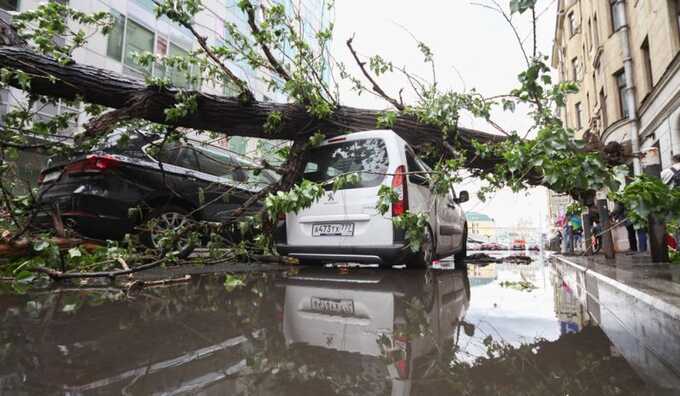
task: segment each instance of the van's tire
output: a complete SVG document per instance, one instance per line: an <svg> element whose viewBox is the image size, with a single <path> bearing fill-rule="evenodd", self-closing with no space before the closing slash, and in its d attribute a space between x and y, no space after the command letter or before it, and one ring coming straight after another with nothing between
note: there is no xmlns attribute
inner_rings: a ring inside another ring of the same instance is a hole
<svg viewBox="0 0 680 396"><path fill-rule="evenodd" d="M467 264L466 260L467 254L467 241L468 237L467 224L465 224L464 231L462 241L462 246L460 250L454 255L454 268L463 270L467 269Z"/></svg>
<svg viewBox="0 0 680 396"><path fill-rule="evenodd" d="M436 250L435 247L435 243L432 234L428 226L425 231L424 238L421 244L421 247L417 254L414 255L406 264L407 268L415 268L422 269L430 267L434 259Z"/></svg>
<svg viewBox="0 0 680 396"><path fill-rule="evenodd" d="M149 247L156 248L160 248L157 238L164 228L175 227L184 224L188 221L193 221L189 215L189 211L182 207L172 204L168 204L153 209L149 214L148 220L156 219L157 223L154 230L144 231L142 234L142 239ZM192 253L196 246L192 243L182 247L182 240L180 240L178 245L179 251L178 258L186 258Z"/></svg>

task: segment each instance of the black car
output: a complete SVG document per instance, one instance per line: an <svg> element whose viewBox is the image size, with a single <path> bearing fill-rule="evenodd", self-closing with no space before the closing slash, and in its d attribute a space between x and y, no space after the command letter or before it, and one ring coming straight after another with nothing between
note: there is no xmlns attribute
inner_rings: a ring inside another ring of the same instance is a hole
<svg viewBox="0 0 680 396"><path fill-rule="evenodd" d="M267 185L275 182L278 176L272 172L257 169L256 163L227 150L199 141L184 139L180 142L163 144L159 141L140 134L137 138L105 145L101 149L67 158L51 158L39 179L39 202L43 223L51 223L51 213L58 213L65 224L86 237L98 239L120 239L127 233L134 232L137 226L148 219L157 219L152 230L146 233L148 241L155 244L154 236L194 220L233 224L232 211ZM256 210L262 205L258 203L251 210Z"/></svg>

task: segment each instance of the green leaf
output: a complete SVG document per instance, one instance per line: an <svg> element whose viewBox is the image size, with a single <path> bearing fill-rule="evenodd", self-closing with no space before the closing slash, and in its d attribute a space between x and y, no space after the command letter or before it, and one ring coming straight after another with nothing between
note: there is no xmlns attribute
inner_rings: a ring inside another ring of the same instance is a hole
<svg viewBox="0 0 680 396"><path fill-rule="evenodd" d="M70 249L69 248L68 253L69 257L72 258L81 257L82 255L82 253L78 247L74 247Z"/></svg>
<svg viewBox="0 0 680 396"><path fill-rule="evenodd" d="M33 243L33 250L37 252L41 252L47 248L48 248L50 244L49 243L47 240L39 240Z"/></svg>

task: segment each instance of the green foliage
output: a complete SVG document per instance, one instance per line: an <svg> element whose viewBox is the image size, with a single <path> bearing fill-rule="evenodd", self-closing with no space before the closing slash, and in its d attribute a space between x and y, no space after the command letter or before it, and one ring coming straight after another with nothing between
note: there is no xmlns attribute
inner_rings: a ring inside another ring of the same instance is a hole
<svg viewBox="0 0 680 396"><path fill-rule="evenodd" d="M502 287L514 289L519 291L523 291L530 292L538 288L534 284L529 281L525 280L519 281L506 281L500 282L500 286Z"/></svg>
<svg viewBox="0 0 680 396"><path fill-rule="evenodd" d="M573 215L580 216L585 210L585 206L578 202L573 202L567 206L565 213L568 215Z"/></svg>
<svg viewBox="0 0 680 396"><path fill-rule="evenodd" d="M265 200L265 208L268 214L271 219L276 219L279 215L289 213L296 213L305 208L311 205L324 195L324 190L321 185L305 179L296 185L289 191L278 191L275 193L269 194Z"/></svg>
<svg viewBox="0 0 680 396"><path fill-rule="evenodd" d="M649 216L653 215L660 221L665 222L669 222L680 218L680 190L671 188L663 183L660 179L644 175L637 177L620 191L609 194L612 199L623 204L628 209L627 216L637 228L643 228L647 226Z"/></svg>
<svg viewBox="0 0 680 396"><path fill-rule="evenodd" d="M519 13L521 14L530 9L534 8L536 4L537 0L510 0L510 5L511 13Z"/></svg>
<svg viewBox="0 0 680 396"><path fill-rule="evenodd" d="M270 134L274 132L281 126L283 119L283 114L278 111L273 111L268 114L267 119L264 125L264 129L267 134Z"/></svg>
<svg viewBox="0 0 680 396"><path fill-rule="evenodd" d="M174 0L154 0L156 7L155 11L158 18L165 16L183 25L190 25L194 16L204 8L201 0L184 0L180 1Z"/></svg>
<svg viewBox="0 0 680 396"><path fill-rule="evenodd" d="M417 213L412 213L407 211L401 215L392 218L392 222L397 228L405 231L405 238L412 252L418 252L420 249L423 241L425 237L425 233L428 229L429 214L423 212Z"/></svg>
<svg viewBox="0 0 680 396"><path fill-rule="evenodd" d="M392 111L383 111L377 118L376 126L379 128L384 128L389 129L393 127L397 116L396 112Z"/></svg>
<svg viewBox="0 0 680 396"><path fill-rule="evenodd" d="M308 143L310 148L311 147L316 147L320 145L325 139L326 137L321 131L317 131L315 134L310 137Z"/></svg>
<svg viewBox="0 0 680 396"><path fill-rule="evenodd" d="M353 173L348 173L339 175L333 178L332 191L336 192L338 190L348 186L356 185L360 182L361 178L359 174L355 172L351 172Z"/></svg>
<svg viewBox="0 0 680 396"><path fill-rule="evenodd" d="M369 58L369 67L371 71L378 76L387 72L393 72L393 66L391 62L386 61L378 55L376 55Z"/></svg>
<svg viewBox="0 0 680 396"><path fill-rule="evenodd" d="M376 205L376 208L381 215L385 215L391 209L391 205L399 200L398 194L389 186L385 185L381 185L378 192L378 201Z"/></svg>
<svg viewBox="0 0 680 396"><path fill-rule="evenodd" d="M191 94L183 92L180 92L175 95L176 103L171 107L165 109L164 112L166 119L169 123L173 123L177 122L191 114L195 113L198 107L197 98L197 94Z"/></svg>
<svg viewBox="0 0 680 396"><path fill-rule="evenodd" d="M113 20L107 12L98 12L90 14L75 10L66 5L52 1L41 4L35 9L24 11L12 19L12 23L22 38L29 42L39 51L54 58L62 64L71 63L73 50L83 47L88 39L100 30L106 35L113 25ZM73 31L73 27L80 28Z"/></svg>
<svg viewBox="0 0 680 396"><path fill-rule="evenodd" d="M225 289L230 292L242 287L246 285L244 281L245 277L242 275L238 275L228 274L225 279L224 284Z"/></svg>

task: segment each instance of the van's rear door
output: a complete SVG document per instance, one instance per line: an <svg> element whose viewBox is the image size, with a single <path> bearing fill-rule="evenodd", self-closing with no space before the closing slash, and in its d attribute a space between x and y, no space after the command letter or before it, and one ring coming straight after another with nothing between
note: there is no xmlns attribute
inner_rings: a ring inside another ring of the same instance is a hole
<svg viewBox="0 0 680 396"><path fill-rule="evenodd" d="M316 182L327 182L325 195L310 207L295 214L291 213L287 214L287 236L289 245L300 246L386 246L392 244L393 236L391 218L390 214L380 215L376 209L378 191L381 185L391 183L391 176L385 176L393 168L389 164L398 161L398 154L395 148L382 138L357 136L332 139L325 144L310 151L303 178ZM357 182L344 185L336 191L332 191L333 181L338 175L356 172L360 178Z"/></svg>

